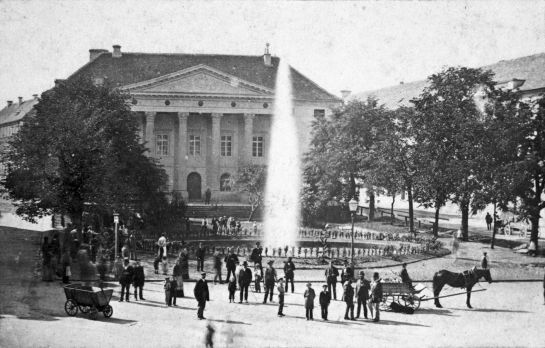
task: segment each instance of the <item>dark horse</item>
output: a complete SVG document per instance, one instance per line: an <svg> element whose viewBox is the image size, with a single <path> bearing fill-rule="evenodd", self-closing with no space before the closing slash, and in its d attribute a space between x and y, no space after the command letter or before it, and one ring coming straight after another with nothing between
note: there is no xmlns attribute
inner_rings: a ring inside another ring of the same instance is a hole
<svg viewBox="0 0 545 348"><path fill-rule="evenodd" d="M441 270L436 273L433 278L433 290L435 299L434 302L436 307L442 308L438 298L442 288L446 285L457 288L465 288L467 292L467 299L466 303L468 308L472 308L470 304L471 292L473 286L483 277L490 283L492 282L490 271L490 269L481 269L474 267L473 269L460 273L454 273L447 270Z"/></svg>

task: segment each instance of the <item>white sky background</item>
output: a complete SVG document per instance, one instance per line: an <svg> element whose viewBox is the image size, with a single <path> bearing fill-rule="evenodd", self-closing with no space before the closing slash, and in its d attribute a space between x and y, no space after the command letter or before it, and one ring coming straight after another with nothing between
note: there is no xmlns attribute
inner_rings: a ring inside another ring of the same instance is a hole
<svg viewBox="0 0 545 348"><path fill-rule="evenodd" d="M110 50L113 44L120 44L125 52L203 53L262 55L265 42L270 42L273 55L286 57L291 65L329 91L338 95L341 88L359 92L424 78L447 65L479 66L510 58L545 52L545 1L421 2L408 1L398 2L331 2L249 1L245 2L155 1L0 1L0 109L7 99L16 101L18 95L26 99L51 87L55 78L65 78L88 61L90 48L104 48Z"/></svg>

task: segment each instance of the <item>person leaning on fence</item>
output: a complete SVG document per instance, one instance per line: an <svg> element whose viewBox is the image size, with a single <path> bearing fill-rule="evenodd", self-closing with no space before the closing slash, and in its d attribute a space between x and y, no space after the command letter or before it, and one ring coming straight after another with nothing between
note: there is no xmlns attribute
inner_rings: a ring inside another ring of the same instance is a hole
<svg viewBox="0 0 545 348"><path fill-rule="evenodd" d="M328 307L330 303L331 299L331 295L327 289L329 285L325 284L322 286L323 290L320 294L319 298L319 302L321 307L321 316L323 320L327 321L328 313Z"/></svg>
<svg viewBox="0 0 545 348"><path fill-rule="evenodd" d="M334 300L336 300L336 286L337 282L338 272L337 268L333 265L332 261L329 262L329 267L325 270L326 282L328 286L328 290L331 295L332 292Z"/></svg>
<svg viewBox="0 0 545 348"><path fill-rule="evenodd" d="M143 295L143 288L145 281L145 276L143 267L138 260L137 262L136 260L136 265L134 268L133 283L135 300L137 300L139 294L140 300L144 300Z"/></svg>
<svg viewBox="0 0 545 348"><path fill-rule="evenodd" d="M371 317L374 317L373 321L378 322L380 319L380 312L379 305L382 300L383 293L382 290L382 286L381 282L379 278L379 273L375 272L373 275L373 282L371 283L370 298L368 303L370 311Z"/></svg>

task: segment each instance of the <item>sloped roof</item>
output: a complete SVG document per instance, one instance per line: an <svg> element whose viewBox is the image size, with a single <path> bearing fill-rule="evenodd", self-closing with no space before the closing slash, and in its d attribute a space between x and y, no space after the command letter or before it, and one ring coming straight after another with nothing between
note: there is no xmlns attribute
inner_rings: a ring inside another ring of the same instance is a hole
<svg viewBox="0 0 545 348"><path fill-rule="evenodd" d="M522 57L510 60L503 60L491 65L483 66L482 69L487 70L492 70L495 74L494 79L499 83L503 83L514 79L525 80L524 84L518 88L521 92L545 88L545 53L533 55ZM410 100L418 96L428 84L427 80L414 81L416 82L405 83L377 90L358 93L353 97L364 100L371 96L376 97L380 104L384 104L387 108L394 109L403 106L411 106Z"/></svg>
<svg viewBox="0 0 545 348"><path fill-rule="evenodd" d="M18 121L22 119L33 110L34 105L38 103L38 99L32 99L21 102L23 103L14 102L11 106L7 106L0 110L0 125L11 123Z"/></svg>
<svg viewBox="0 0 545 348"><path fill-rule="evenodd" d="M163 54L122 52L122 56L118 58L112 57L112 52L104 52L75 72L69 79L81 75L93 78L104 78L111 87L118 87L148 80L200 65L206 65L249 82L269 88L274 89L279 58L272 56L272 66L266 66L262 56L224 55L200 54ZM306 100L320 100L341 101L337 97L329 93L296 70L291 67L291 74L295 99Z"/></svg>

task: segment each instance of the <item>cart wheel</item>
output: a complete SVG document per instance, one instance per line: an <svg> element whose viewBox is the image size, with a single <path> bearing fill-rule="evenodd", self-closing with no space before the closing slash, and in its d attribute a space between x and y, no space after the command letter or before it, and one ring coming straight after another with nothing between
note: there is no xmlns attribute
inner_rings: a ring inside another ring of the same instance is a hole
<svg viewBox="0 0 545 348"><path fill-rule="evenodd" d="M90 307L88 306L80 306L79 309L82 313L86 314L89 313L90 309Z"/></svg>
<svg viewBox="0 0 545 348"><path fill-rule="evenodd" d="M90 319L95 320L97 319L98 313L98 309L97 311L96 307L91 307L89 314Z"/></svg>
<svg viewBox="0 0 545 348"><path fill-rule="evenodd" d="M72 300L70 300L70 299L66 301L65 304L64 308L66 313L70 316L74 316L76 315L78 311L78 307L76 303Z"/></svg>
<svg viewBox="0 0 545 348"><path fill-rule="evenodd" d="M420 306L421 301L419 297L412 295L406 295L408 296L403 296L402 299L404 303L404 305L411 308L416 311Z"/></svg>
<svg viewBox="0 0 545 348"><path fill-rule="evenodd" d="M106 318L110 318L113 314L113 308L109 305L108 305L104 308L103 313L104 317Z"/></svg>

